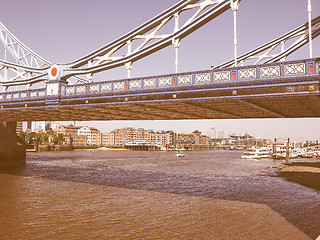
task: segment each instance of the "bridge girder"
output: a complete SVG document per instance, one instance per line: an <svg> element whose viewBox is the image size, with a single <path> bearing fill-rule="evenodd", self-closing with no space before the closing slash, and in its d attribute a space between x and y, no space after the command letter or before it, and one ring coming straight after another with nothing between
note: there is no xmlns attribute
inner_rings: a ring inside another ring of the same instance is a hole
<svg viewBox="0 0 320 240"><path fill-rule="evenodd" d="M209 84L204 85L200 88L193 88L181 86L174 89L142 90L133 92L129 94L121 92L111 94L85 94L81 96L59 96L54 100L54 95L50 98L28 99L24 101L12 101L0 102L0 121L38 121L42 120L53 121L66 121L75 120L79 121L100 120L163 120L194 119L228 119L251 118L283 118L320 117L320 75L311 75L306 77L271 80L254 82L247 81L239 83Z"/></svg>

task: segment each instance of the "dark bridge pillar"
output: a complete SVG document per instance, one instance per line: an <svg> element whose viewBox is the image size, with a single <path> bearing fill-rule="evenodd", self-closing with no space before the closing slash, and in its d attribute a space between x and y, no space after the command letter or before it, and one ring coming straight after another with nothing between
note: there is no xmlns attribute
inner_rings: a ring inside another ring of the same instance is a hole
<svg viewBox="0 0 320 240"><path fill-rule="evenodd" d="M25 165L26 155L26 150L24 141L21 140L16 134L16 122L0 122L0 168L16 168L21 167Z"/></svg>

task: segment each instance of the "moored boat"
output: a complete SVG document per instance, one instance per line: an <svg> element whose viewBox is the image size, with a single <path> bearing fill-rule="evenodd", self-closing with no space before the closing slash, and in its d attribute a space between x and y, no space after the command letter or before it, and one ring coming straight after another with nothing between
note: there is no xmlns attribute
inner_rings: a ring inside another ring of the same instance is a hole
<svg viewBox="0 0 320 240"><path fill-rule="evenodd" d="M297 158L299 153L298 154L298 150L293 147L295 146L291 143L289 143L282 141L284 142L277 142L273 143L272 148L272 158L275 159L286 159L287 155L287 150L288 152L290 160L292 158Z"/></svg>
<svg viewBox="0 0 320 240"><path fill-rule="evenodd" d="M253 148L250 148L245 152L243 156L240 157L243 159L256 159L269 158L271 154L271 149L267 147L263 147L259 148L251 147Z"/></svg>
<svg viewBox="0 0 320 240"><path fill-rule="evenodd" d="M176 154L176 157L185 157L185 154L183 153L179 150L178 151Z"/></svg>

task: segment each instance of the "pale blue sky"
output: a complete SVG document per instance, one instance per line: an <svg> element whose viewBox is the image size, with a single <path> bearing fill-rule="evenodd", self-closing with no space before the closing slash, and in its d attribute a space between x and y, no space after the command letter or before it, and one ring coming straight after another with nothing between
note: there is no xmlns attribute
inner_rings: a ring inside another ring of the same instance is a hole
<svg viewBox="0 0 320 240"><path fill-rule="evenodd" d="M25 44L40 55L51 62L64 63L74 60L104 45L131 30L179 1L171 0L125 0L121 1L97 0L58 0L54 1L38 0L12 0L8 1L0 0L1 8L1 20L11 32L15 35ZM108 131L119 127L132 126L158 129L170 129L181 132L189 132L198 129L205 133L212 127L227 133L248 133L258 137L268 138L281 137L285 138L289 137L296 140L313 139L320 139L319 119L252 119L250 120L208 120L186 121L151 121L85 122L84 124L97 127L104 131ZM291 30L307 21L307 0L242 0L239 7L238 16L238 51L239 55L244 53ZM181 41L179 52L179 72L207 69L212 65L216 65L233 58L233 18L232 11L228 11ZM174 72L174 48L171 46L133 64L132 77L162 74ZM118 79L127 77L124 66L97 76L97 80ZM320 16L320 0L312 0L312 17ZM288 59L299 59L308 57L308 49L306 46ZM313 55L316 57L320 56L320 38L313 42L314 48Z"/></svg>

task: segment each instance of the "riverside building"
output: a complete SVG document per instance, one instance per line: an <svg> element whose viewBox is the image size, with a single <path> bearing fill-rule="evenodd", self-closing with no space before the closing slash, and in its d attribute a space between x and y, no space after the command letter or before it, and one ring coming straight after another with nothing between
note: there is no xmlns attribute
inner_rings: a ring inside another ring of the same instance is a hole
<svg viewBox="0 0 320 240"><path fill-rule="evenodd" d="M93 145L96 146L124 147L127 143L135 143L140 142L152 144L168 148L174 148L178 146L186 148L191 148L191 146L210 146L211 142L210 138L197 130L190 134L178 134L171 131L160 131L148 130L141 128L136 129L134 128L128 128L116 129L108 133L101 133L98 129L86 126L58 125L55 129L55 134L62 134L64 139L64 144L71 144L75 146Z"/></svg>

